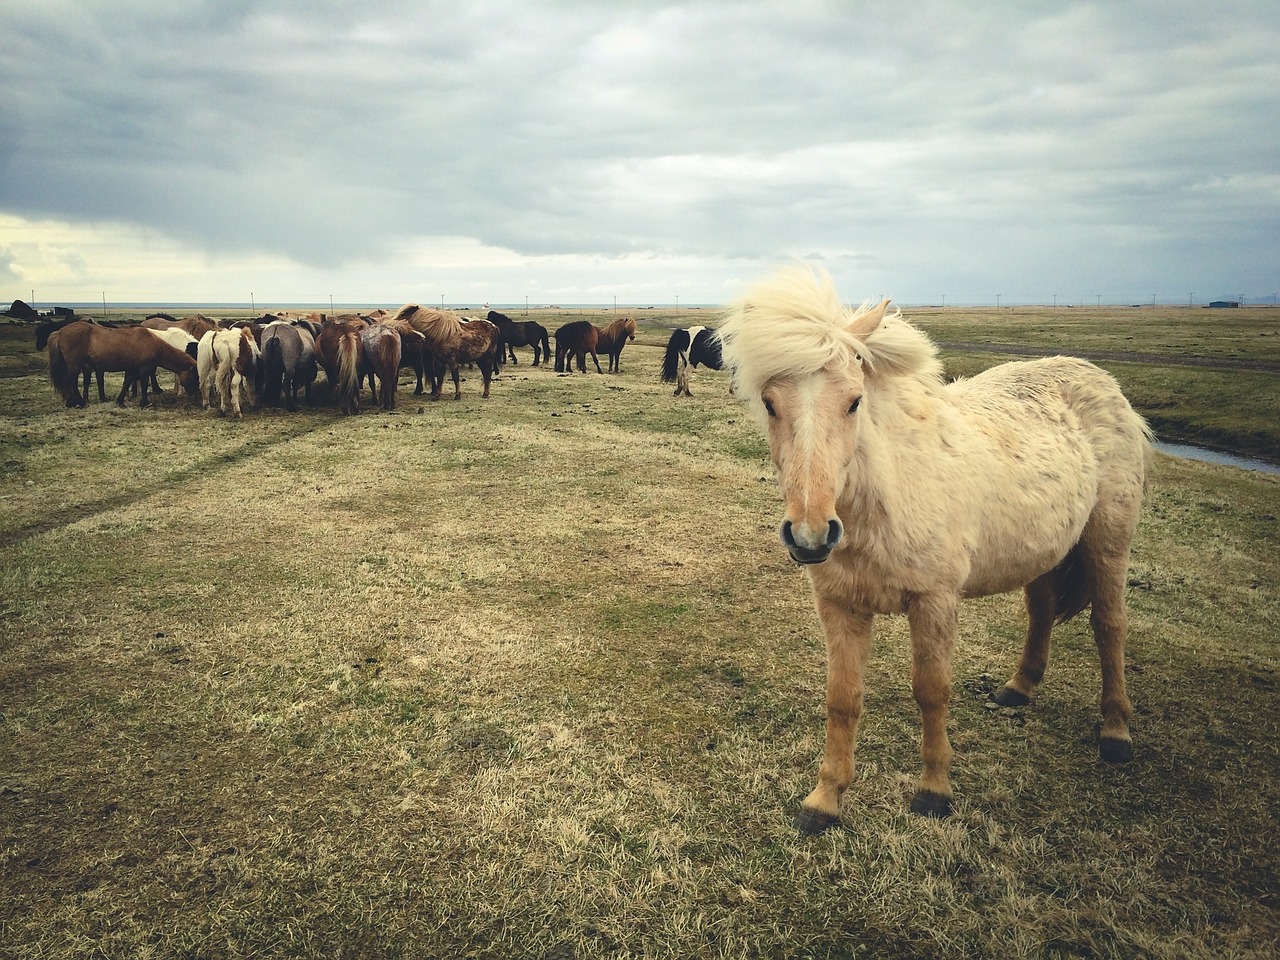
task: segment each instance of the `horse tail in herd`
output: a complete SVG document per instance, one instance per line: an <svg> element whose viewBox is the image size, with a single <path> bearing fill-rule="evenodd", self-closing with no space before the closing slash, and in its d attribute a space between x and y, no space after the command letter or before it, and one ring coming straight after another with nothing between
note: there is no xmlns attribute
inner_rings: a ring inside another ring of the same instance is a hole
<svg viewBox="0 0 1280 960"><path fill-rule="evenodd" d="M398 383L398 376L402 353L402 339L398 334L390 333L384 339L384 347L381 359L381 369L377 372L381 382L381 403L384 409L394 409L396 404L396 395Z"/></svg>
<svg viewBox="0 0 1280 960"><path fill-rule="evenodd" d="M68 406L78 405L80 400L78 385L78 372L71 369L56 338L48 342L49 358L49 374L51 383L63 398Z"/></svg>
<svg viewBox="0 0 1280 960"><path fill-rule="evenodd" d="M358 330L350 330L343 333L338 345L338 369L339 375L336 391L341 407L345 410L354 403L358 393L360 380L359 367L360 345L360 336Z"/></svg>
<svg viewBox="0 0 1280 960"><path fill-rule="evenodd" d="M267 337L262 350L262 366L261 389L263 402L273 404L279 401L285 369L283 346L278 336Z"/></svg>

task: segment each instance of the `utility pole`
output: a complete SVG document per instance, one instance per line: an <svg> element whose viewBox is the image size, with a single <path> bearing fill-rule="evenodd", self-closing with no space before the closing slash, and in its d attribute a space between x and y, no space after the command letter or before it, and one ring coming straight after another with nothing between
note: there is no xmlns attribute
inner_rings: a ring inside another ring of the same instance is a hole
<svg viewBox="0 0 1280 960"><path fill-rule="evenodd" d="M996 306L998 310L1000 306L1000 300L1002 295L999 293L997 293L996 298Z"/></svg>

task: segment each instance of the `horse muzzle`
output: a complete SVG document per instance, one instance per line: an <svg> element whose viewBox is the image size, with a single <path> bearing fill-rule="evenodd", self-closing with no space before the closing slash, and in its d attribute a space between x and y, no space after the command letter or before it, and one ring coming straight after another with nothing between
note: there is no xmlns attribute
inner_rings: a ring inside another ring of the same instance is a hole
<svg viewBox="0 0 1280 960"><path fill-rule="evenodd" d="M790 520L784 520L780 530L780 538L793 560L802 564L815 564L824 562L843 538L843 527L838 519L833 519L828 522L826 529L814 537L808 527L793 525Z"/></svg>

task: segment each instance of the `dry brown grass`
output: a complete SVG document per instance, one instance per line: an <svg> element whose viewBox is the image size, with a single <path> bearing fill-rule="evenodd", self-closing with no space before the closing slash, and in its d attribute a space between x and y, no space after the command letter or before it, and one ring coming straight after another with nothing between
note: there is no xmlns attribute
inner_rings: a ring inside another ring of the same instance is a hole
<svg viewBox="0 0 1280 960"><path fill-rule="evenodd" d="M467 381L462 402L402 399L398 413L257 412L236 423L165 400L155 411L65 410L29 365L0 382L0 543L0 955L18 957L1195 957L1270 956L1279 930L1274 833L1280 763L1275 696L1280 482L1163 458L1133 563L1131 666L1137 760L1120 770L1096 762L1097 666L1085 622L1061 628L1045 689L1028 709L988 710L985 696L1011 669L1022 626L1017 596L974 602L964 607L951 729L957 752L957 815L941 824L905 812L918 762L918 723L907 680L905 625L890 620L879 630L856 777L841 829L816 839L795 835L788 817L810 786L821 745L824 654L803 578L776 543L777 497L761 440L716 373L697 375L693 400L675 401L656 377L662 332L652 327L623 352L621 376L562 376L521 363L496 382L489 402Z"/></svg>

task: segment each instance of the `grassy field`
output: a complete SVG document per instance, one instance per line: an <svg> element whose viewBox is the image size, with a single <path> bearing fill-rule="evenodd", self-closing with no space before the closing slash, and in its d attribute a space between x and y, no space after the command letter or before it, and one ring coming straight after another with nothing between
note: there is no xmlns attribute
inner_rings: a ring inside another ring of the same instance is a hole
<svg viewBox="0 0 1280 960"><path fill-rule="evenodd" d="M1017 595L964 605L951 714L957 814L941 823L906 813L918 764L918 718L909 688L905 622L879 624L856 774L840 828L818 838L797 836L788 819L813 782L822 742L825 654L804 578L775 540L779 503L763 441L719 374L698 372L692 399L675 401L657 374L668 314L652 314L622 356L622 374L558 376L546 368L508 367L486 402L470 379L459 403L402 396L398 411L341 418L322 405L293 414L264 409L230 421L166 396L150 411L99 404L69 412L49 387L28 326L0 331L0 957L542 957L566 960L594 957L1272 957L1280 930L1276 810L1280 808L1280 706L1276 705L1280 594L1280 480L1160 456L1131 569L1130 681L1136 761L1120 769L1096 761L1098 665L1084 618L1059 628L1046 685L1028 708L992 710L986 699L1012 669L1024 622ZM1096 316L1093 349L1117 349L1133 313ZM974 341L960 315L920 318L939 340ZM1037 343L1041 335L1002 315L988 343ZM1213 413L1181 397L1170 380L1171 414L1197 422ZM1123 363L1135 383L1154 383L1174 369ZM953 372L999 359L947 354Z"/></svg>

